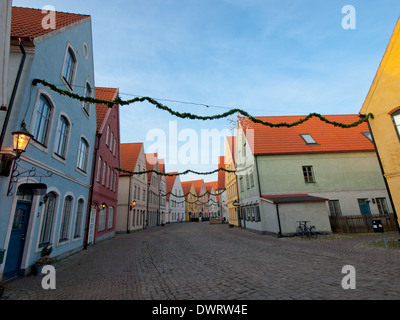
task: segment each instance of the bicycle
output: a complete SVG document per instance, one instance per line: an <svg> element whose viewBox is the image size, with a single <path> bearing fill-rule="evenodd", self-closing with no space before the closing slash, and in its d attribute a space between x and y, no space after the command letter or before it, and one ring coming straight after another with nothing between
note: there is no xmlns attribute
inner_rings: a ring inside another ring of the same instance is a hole
<svg viewBox="0 0 400 320"><path fill-rule="evenodd" d="M317 230L315 226L308 226L307 223L311 222L309 221L296 221L300 224L299 225L296 230L296 234L299 236L310 238L317 238L318 234Z"/></svg>

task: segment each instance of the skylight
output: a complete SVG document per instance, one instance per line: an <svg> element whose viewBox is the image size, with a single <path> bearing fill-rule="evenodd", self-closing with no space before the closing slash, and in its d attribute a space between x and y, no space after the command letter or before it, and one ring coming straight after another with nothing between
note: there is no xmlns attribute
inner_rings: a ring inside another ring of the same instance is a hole
<svg viewBox="0 0 400 320"><path fill-rule="evenodd" d="M301 136L306 143L309 144L317 144L317 143L310 134L301 134Z"/></svg>
<svg viewBox="0 0 400 320"><path fill-rule="evenodd" d="M372 140L372 136L370 132L363 132L363 135L369 139L371 142Z"/></svg>

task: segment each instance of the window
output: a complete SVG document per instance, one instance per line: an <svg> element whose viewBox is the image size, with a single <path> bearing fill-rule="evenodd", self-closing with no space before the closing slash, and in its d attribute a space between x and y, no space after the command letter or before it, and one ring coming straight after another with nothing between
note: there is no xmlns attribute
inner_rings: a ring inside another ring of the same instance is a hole
<svg viewBox="0 0 400 320"><path fill-rule="evenodd" d="M75 55L72 48L69 47L67 51L64 65L63 74L63 78L72 89L75 73L76 65L77 61Z"/></svg>
<svg viewBox="0 0 400 320"><path fill-rule="evenodd" d="M113 150L113 154L115 157L116 153L116 148L117 140L115 137L114 141Z"/></svg>
<svg viewBox="0 0 400 320"><path fill-rule="evenodd" d="M387 203L386 198L376 198L376 201L379 212L382 216L384 214L388 215L389 213L388 207Z"/></svg>
<svg viewBox="0 0 400 320"><path fill-rule="evenodd" d="M88 163L89 149L89 145L87 141L83 138L81 138L81 139L78 152L78 163L77 168L86 173L87 171Z"/></svg>
<svg viewBox="0 0 400 320"><path fill-rule="evenodd" d="M393 118L394 124L397 130L398 135L400 136L400 112L397 112L397 113L393 115Z"/></svg>
<svg viewBox="0 0 400 320"><path fill-rule="evenodd" d="M69 123L65 116L61 116L57 132L56 143L56 148L55 153L59 156L65 160L66 156L67 143L70 127Z"/></svg>
<svg viewBox="0 0 400 320"><path fill-rule="evenodd" d="M80 199L78 202L76 218L75 220L74 237L75 239L81 237L81 233L84 208L84 200Z"/></svg>
<svg viewBox="0 0 400 320"><path fill-rule="evenodd" d="M106 145L109 146L109 139L110 131L110 127L108 124L107 128L106 137Z"/></svg>
<svg viewBox="0 0 400 320"><path fill-rule="evenodd" d="M342 216L342 213L340 205L339 200L329 200L329 207L331 216L335 217L339 217Z"/></svg>
<svg viewBox="0 0 400 320"><path fill-rule="evenodd" d="M92 89L89 83L86 83L85 89L84 92L84 97L92 97ZM90 115L91 104L88 102L84 102L83 105L83 109L87 115Z"/></svg>
<svg viewBox="0 0 400 320"><path fill-rule="evenodd" d="M55 193L49 193L48 195L44 197L44 201L45 207L44 211L42 224L40 238L40 247L50 244L51 238L52 233L53 223L55 212L57 196Z"/></svg>
<svg viewBox="0 0 400 320"><path fill-rule="evenodd" d="M303 169L303 173L305 182L308 183L316 183L313 171L313 167L311 166L304 166Z"/></svg>
<svg viewBox="0 0 400 320"><path fill-rule="evenodd" d="M105 206L104 210L101 205L100 207L99 216L98 229L99 233L100 231L104 231L105 229L106 213L107 209Z"/></svg>
<svg viewBox="0 0 400 320"><path fill-rule="evenodd" d="M62 222L61 227L59 240L60 242L67 241L69 237L68 238L69 231L70 221L72 210L72 204L73 200L72 197L68 196L65 200L63 209Z"/></svg>
<svg viewBox="0 0 400 320"><path fill-rule="evenodd" d="M114 136L113 132L111 132L110 145L110 151L112 151L113 142L114 140Z"/></svg>
<svg viewBox="0 0 400 320"><path fill-rule="evenodd" d="M34 135L34 139L42 145L46 145L47 138L48 134L51 112L52 109L49 100L43 95L41 95L37 109L36 114L33 130L32 134Z"/></svg>
<svg viewBox="0 0 400 320"><path fill-rule="evenodd" d="M99 182L100 182L101 177L101 173L102 159L103 158L99 157L98 162L97 174L96 181Z"/></svg>
<svg viewBox="0 0 400 320"><path fill-rule="evenodd" d="M317 144L313 137L309 134L302 134L300 135L302 138L306 143L307 144Z"/></svg>
<svg viewBox="0 0 400 320"><path fill-rule="evenodd" d="M102 185L105 186L106 172L107 164L108 163L104 162L103 167L103 172L102 181Z"/></svg>
<svg viewBox="0 0 400 320"><path fill-rule="evenodd" d="M244 192L243 179L243 177L240 177L239 181L240 183L240 191L243 192Z"/></svg>
<svg viewBox="0 0 400 320"><path fill-rule="evenodd" d="M113 227L113 221L114 215L113 217L114 209L113 207L109 207L108 217L108 221L107 225L108 229L112 229Z"/></svg>

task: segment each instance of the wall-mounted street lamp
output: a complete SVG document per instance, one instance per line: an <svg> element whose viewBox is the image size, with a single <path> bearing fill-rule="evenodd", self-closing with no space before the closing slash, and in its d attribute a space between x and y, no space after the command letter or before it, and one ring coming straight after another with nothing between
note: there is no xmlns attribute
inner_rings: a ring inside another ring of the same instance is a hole
<svg viewBox="0 0 400 320"><path fill-rule="evenodd" d="M133 201L130 205L130 211L132 211L135 207L137 203L135 202L137 201Z"/></svg>
<svg viewBox="0 0 400 320"><path fill-rule="evenodd" d="M106 203L103 203L102 206L103 211L106 207L107 206Z"/></svg>
<svg viewBox="0 0 400 320"><path fill-rule="evenodd" d="M0 169L0 176L4 176L8 177L10 174L12 165L14 161L19 159L21 155L25 152L29 142L33 139L33 135L27 130L25 122L22 122L20 130L16 131L12 133L13 137L13 148L14 154L10 155L3 155L1 168Z"/></svg>

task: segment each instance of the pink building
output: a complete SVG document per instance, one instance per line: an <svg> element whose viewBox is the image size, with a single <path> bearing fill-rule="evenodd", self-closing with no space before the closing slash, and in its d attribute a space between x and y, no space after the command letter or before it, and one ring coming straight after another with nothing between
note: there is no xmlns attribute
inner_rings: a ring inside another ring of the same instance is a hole
<svg viewBox="0 0 400 320"><path fill-rule="evenodd" d="M114 168L120 168L120 138L119 115L119 107L116 103L110 109L108 105L101 104L96 105L97 121L96 146L93 165L92 176L92 185L90 197L91 206L87 224L88 232L88 244L114 237L116 231L115 226L116 215L118 200L119 171ZM112 101L118 97L118 89L114 88L103 88L95 87L96 98L101 100Z"/></svg>

